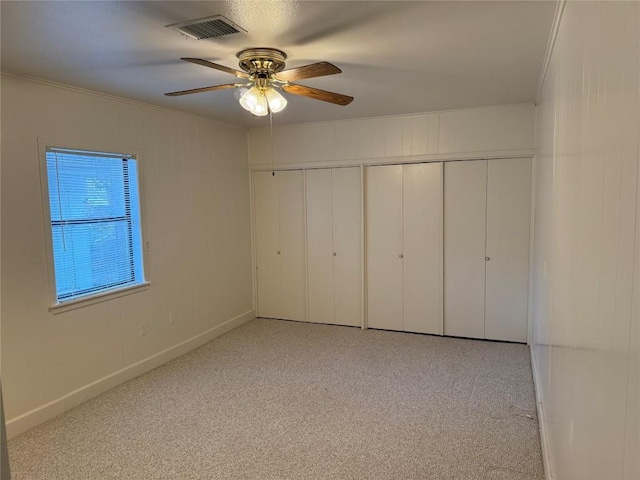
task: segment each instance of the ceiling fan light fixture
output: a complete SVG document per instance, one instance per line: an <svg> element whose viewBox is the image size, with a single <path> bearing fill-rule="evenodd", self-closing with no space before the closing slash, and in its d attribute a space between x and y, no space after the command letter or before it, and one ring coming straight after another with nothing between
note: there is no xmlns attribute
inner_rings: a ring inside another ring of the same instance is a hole
<svg viewBox="0 0 640 480"><path fill-rule="evenodd" d="M243 84L225 84L166 93L167 96L177 96L223 89L236 88L234 95L244 109L257 116L264 116L282 111L287 105L287 101L275 88L280 89L292 95L298 95L339 105L345 106L353 101L353 97L302 85L291 83L300 79L312 78L341 73L339 68L327 62L319 62L291 69L284 70L286 55L283 51L277 49L266 48L250 48L241 51L237 54L241 71L218 64L199 58L183 57L181 60L214 69L248 81Z"/></svg>
<svg viewBox="0 0 640 480"><path fill-rule="evenodd" d="M239 100L240 105L246 110L257 116L266 116L271 110L274 114L281 111L287 106L287 100L279 93L272 88L263 89L253 86L242 95Z"/></svg>
<svg viewBox="0 0 640 480"><path fill-rule="evenodd" d="M278 92L274 88L269 88L266 92L266 98L268 102L269 108L273 113L277 113L281 111L285 108L287 104L287 100Z"/></svg>

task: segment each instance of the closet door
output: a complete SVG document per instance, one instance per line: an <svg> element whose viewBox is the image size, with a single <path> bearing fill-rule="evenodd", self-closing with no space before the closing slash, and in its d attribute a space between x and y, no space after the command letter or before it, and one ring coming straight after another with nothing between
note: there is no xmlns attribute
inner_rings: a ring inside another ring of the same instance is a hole
<svg viewBox="0 0 640 480"><path fill-rule="evenodd" d="M278 183L277 177L272 176L270 172L254 172L253 176L254 186L256 251L257 281L257 315L261 317L274 318L280 318L280 298L281 298L279 241L279 206Z"/></svg>
<svg viewBox="0 0 640 480"><path fill-rule="evenodd" d="M489 259L486 264L485 338L522 342L527 341L527 319L529 276L530 206L531 196L531 159L501 159L488 161L486 255Z"/></svg>
<svg viewBox="0 0 640 480"><path fill-rule="evenodd" d="M361 194L361 170L357 168L337 168L331 170L333 193L333 238L334 246L333 250L334 282L334 322L343 325L361 326L362 320L362 246L361 239L362 235Z"/></svg>
<svg viewBox="0 0 640 480"><path fill-rule="evenodd" d="M279 318L294 320L306 320L306 287L305 242L304 180L302 171L283 171L276 173L275 177L278 181L279 222L281 289L281 314Z"/></svg>
<svg viewBox="0 0 640 480"><path fill-rule="evenodd" d="M334 228L333 224L332 169L319 169L306 171L307 225L307 241L308 295L308 320L312 322L327 323L334 323L334 259L333 236Z"/></svg>
<svg viewBox="0 0 640 480"><path fill-rule="evenodd" d="M368 327L403 331L402 266L402 165L367 167L367 188L366 192L367 202L367 277L368 281L367 298L367 311Z"/></svg>
<svg viewBox="0 0 640 480"><path fill-rule="evenodd" d="M487 170L487 161L457 161L445 163L444 190L444 314L445 335L479 338L485 338L484 322L485 302L485 233Z"/></svg>
<svg viewBox="0 0 640 480"><path fill-rule="evenodd" d="M437 334L442 334L442 238L443 234L442 215L443 202L442 191L442 163L437 163L403 165L403 279L404 331Z"/></svg>

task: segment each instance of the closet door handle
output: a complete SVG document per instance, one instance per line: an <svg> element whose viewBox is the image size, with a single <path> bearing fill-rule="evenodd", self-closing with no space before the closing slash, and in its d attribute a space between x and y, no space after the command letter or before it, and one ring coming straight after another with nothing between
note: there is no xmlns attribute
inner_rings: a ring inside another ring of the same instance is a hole
<svg viewBox="0 0 640 480"><path fill-rule="evenodd" d="M335 257L337 254L336 252L333 252L332 255L333 256Z"/></svg>
<svg viewBox="0 0 640 480"><path fill-rule="evenodd" d="M403 258L403 254L399 254L399 258L403 259L401 258Z"/></svg>
<svg viewBox="0 0 640 480"><path fill-rule="evenodd" d="M279 255L282 253L279 251L276 252L278 256Z"/></svg>
<svg viewBox="0 0 640 480"><path fill-rule="evenodd" d="M485 256L485 260L487 261L490 261L491 259L491 258L487 256L486 258Z"/></svg>

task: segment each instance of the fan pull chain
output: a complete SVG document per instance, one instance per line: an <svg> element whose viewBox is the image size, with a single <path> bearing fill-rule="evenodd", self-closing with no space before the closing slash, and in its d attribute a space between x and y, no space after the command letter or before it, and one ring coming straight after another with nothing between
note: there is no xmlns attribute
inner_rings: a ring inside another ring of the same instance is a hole
<svg viewBox="0 0 640 480"><path fill-rule="evenodd" d="M273 131L272 116L272 112L270 108L269 109L269 113L270 135L270 152L272 168L272 176L275 176L274 160L273 145Z"/></svg>

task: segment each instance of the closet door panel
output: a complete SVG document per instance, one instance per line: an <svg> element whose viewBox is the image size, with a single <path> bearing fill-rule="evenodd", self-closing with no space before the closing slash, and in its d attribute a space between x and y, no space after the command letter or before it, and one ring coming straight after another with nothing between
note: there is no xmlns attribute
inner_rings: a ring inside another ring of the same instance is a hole
<svg viewBox="0 0 640 480"><path fill-rule="evenodd" d="M307 257L308 279L308 320L313 322L326 323L334 323L334 278L333 255L332 173L331 169L319 169L306 171L307 225Z"/></svg>
<svg viewBox="0 0 640 480"><path fill-rule="evenodd" d="M281 296L280 283L280 257L276 252L280 250L279 243L278 211L279 206L278 183L276 177L272 176L270 172L254 172L253 176L254 186L256 251L257 281L257 315L261 317L280 318L280 300Z"/></svg>
<svg viewBox="0 0 640 480"><path fill-rule="evenodd" d="M337 168L332 170L333 198L333 230L334 250L336 254L334 258L334 287L335 323L345 325L361 326L362 310L362 248L361 238L362 234L361 225L362 221L361 210L361 175L360 168Z"/></svg>
<svg viewBox="0 0 640 480"><path fill-rule="evenodd" d="M430 163L426 164L404 165L403 180L403 281L404 315L404 331L437 334L442 334L442 238L443 234L442 215L443 202L442 189L442 163Z"/></svg>
<svg viewBox="0 0 640 480"><path fill-rule="evenodd" d="M275 173L279 186L280 239L281 293L281 318L293 320L306 320L306 274L305 235L304 184L303 171L283 171Z"/></svg>
<svg viewBox="0 0 640 480"><path fill-rule="evenodd" d="M367 277L368 281L367 302L367 318L369 327L374 328L397 330L403 330L402 295L402 258L398 258L402 252L402 165L367 167Z"/></svg>
<svg viewBox="0 0 640 480"><path fill-rule="evenodd" d="M484 338L485 286L485 234L487 161L457 161L445 163L444 190L444 315L445 335L479 338Z"/></svg>
<svg viewBox="0 0 640 480"><path fill-rule="evenodd" d="M527 319L529 275L530 206L531 200L531 159L501 159L488 161L486 254L490 259L486 265L486 287L485 338L492 339L527 342Z"/></svg>

